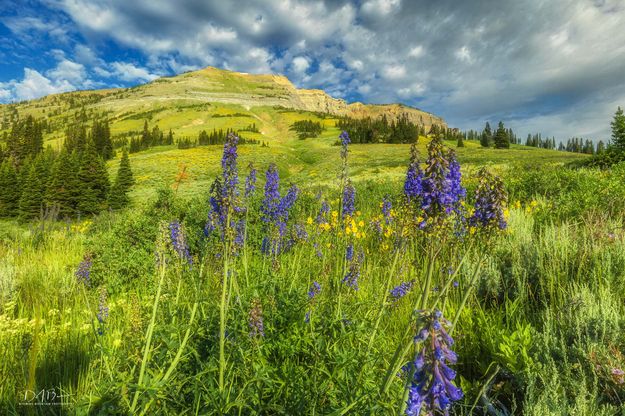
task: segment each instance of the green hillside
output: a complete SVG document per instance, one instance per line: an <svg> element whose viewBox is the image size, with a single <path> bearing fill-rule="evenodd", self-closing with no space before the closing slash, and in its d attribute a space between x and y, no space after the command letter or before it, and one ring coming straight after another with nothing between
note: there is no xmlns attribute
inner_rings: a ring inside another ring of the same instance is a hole
<svg viewBox="0 0 625 416"><path fill-rule="evenodd" d="M157 125L163 133L172 130L175 138L196 138L202 130L225 129L240 130L245 137L265 142L269 146L241 146L240 153L244 164L251 162L263 169L271 160L278 165L284 178L300 183L313 178L316 184L332 184L339 158L335 143L340 132L336 125L337 115L298 109L313 104L303 104L300 92L286 78L272 75L250 75L210 68L158 80L134 88L73 92L49 96L37 100L0 106L1 134L7 131L11 118L17 114L21 118L30 115L47 120L48 128L44 133L45 145L60 150L67 126L83 115L88 125L95 115L109 118L112 140L123 137L139 137L146 120L150 129ZM154 193L157 187L171 185L181 167L185 165L188 177L179 189L182 194L193 194L209 185L219 166L221 146L202 146L190 149L179 149L175 145L156 147L130 155L137 182L132 194L134 199L141 199ZM515 170L518 166L563 163L584 157L578 154L514 145L507 150L481 148L477 141L466 141L466 147L457 149L459 158L466 171L477 165L492 164L502 171ZM410 146L397 144L354 144L351 149L353 176L356 181L370 179L382 181L399 178L404 172ZM297 120L311 120L321 122L326 129L320 137L300 141L290 127ZM373 117L385 108L378 106L363 106ZM338 102L318 90L305 92ZM120 152L109 164L112 174L117 165ZM421 136L419 147L423 154L428 139ZM253 123L259 132L244 131Z"/></svg>

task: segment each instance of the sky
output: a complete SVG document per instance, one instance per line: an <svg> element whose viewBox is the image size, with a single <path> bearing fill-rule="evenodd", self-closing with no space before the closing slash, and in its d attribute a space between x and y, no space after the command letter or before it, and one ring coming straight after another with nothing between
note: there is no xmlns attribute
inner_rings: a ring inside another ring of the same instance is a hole
<svg viewBox="0 0 625 416"><path fill-rule="evenodd" d="M500 119L520 135L537 132L563 140L573 136L609 140L610 122L618 105L625 106L625 0L358 0L354 1L234 0L0 0L0 103L8 103L71 90L134 86L154 79L208 66L250 73L278 73L286 75L299 88L322 88L334 97L370 103L402 102L442 116L450 126L466 129L482 129L486 120L496 124Z"/></svg>

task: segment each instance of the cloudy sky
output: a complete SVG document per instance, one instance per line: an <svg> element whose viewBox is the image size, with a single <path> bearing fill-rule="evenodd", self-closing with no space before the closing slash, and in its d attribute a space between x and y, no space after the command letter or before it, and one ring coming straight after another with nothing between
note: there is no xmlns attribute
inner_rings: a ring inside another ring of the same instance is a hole
<svg viewBox="0 0 625 416"><path fill-rule="evenodd" d="M209 65L239 71L255 73L284 73L299 87L324 89L337 98L375 103L402 102L443 116L453 127L481 129L485 121L503 120L520 133L537 132L563 139L574 135L593 138L609 138L609 122L618 104L625 107L625 0L359 0L355 1L239 0L0 0L0 102L19 101L61 91L136 85L164 75L171 75Z"/></svg>

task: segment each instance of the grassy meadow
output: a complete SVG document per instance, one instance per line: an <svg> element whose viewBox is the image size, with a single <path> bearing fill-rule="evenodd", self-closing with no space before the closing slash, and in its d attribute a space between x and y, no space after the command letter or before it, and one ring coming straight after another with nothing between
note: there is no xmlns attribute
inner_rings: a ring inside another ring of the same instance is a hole
<svg viewBox="0 0 625 416"><path fill-rule="evenodd" d="M402 371L422 346L414 339L432 311L439 310L447 320L457 358L455 382L464 396L450 405L450 415L624 415L625 385L625 240L625 167L618 165L607 171L568 168L568 164L585 156L513 145L507 150L481 148L477 142L466 141L463 149L444 143L456 151L467 193L462 216L471 217L483 165L504 180L506 228L469 226L460 237L445 214L422 229L417 212L404 198L404 182L411 152L408 145L350 145L345 166L334 118L267 107L216 106L180 111L148 104L150 123L184 136L215 127L242 128L255 121L261 132L248 134L269 144L238 147L239 209L227 208L225 226L206 233L212 182L222 174L222 146L202 146L185 150L165 145L130 155L135 184L130 209L62 222L0 223L0 414L65 415L239 415L262 414L303 415L402 415L413 370ZM266 222L263 208L265 173L270 163L277 164L282 198L293 183L300 191L278 236L280 225ZM299 140L288 126L304 118L323 122L326 128L320 138ZM112 133L142 129L144 117L125 118L120 108L111 123ZM354 213L344 216L346 178L355 185ZM259 172L255 191L247 197L244 190L250 162ZM421 137L417 147L425 163L430 138ZM275 251L264 250L266 238L280 243ZM56 130L46 137L53 146L62 134ZM119 165L117 159L108 162L111 175ZM238 231L235 219L245 224L242 236ZM405 283L403 297L394 289ZM217 113L249 116L214 117Z"/></svg>

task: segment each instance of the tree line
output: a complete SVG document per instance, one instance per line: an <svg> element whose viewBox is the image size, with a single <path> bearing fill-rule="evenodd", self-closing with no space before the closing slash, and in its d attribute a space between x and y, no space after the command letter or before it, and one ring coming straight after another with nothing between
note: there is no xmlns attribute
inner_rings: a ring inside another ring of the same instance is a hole
<svg viewBox="0 0 625 416"><path fill-rule="evenodd" d="M299 139L314 138L319 136L323 132L324 128L320 122L316 122L311 120L299 120L293 123L292 123L289 129L296 132Z"/></svg>
<svg viewBox="0 0 625 416"><path fill-rule="evenodd" d="M21 221L37 218L61 218L95 214L106 209L121 209L129 203L128 193L134 181L127 152L123 151L116 177L111 184L106 166L106 159L113 157L113 153L107 120L95 120L89 130L84 124L71 126L67 129L65 139L61 149L57 152L50 147L43 149L43 138L39 121L31 117L14 122L9 134L5 136L6 148L0 145L0 217L18 217Z"/></svg>
<svg viewBox="0 0 625 416"><path fill-rule="evenodd" d="M389 121L386 115L375 119L369 117L358 119L343 117L336 122L336 126L348 133L352 143L413 143L417 141L419 135L426 136L426 131L424 126L413 123L406 114L403 114L396 119Z"/></svg>

